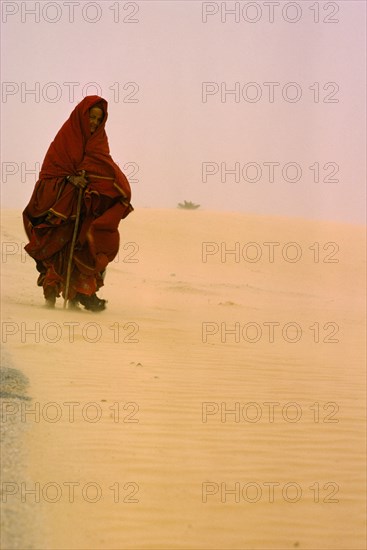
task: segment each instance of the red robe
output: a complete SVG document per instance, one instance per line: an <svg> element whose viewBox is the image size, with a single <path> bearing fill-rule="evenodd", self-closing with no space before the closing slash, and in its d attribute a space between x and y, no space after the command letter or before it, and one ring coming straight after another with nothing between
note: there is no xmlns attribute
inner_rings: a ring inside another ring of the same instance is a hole
<svg viewBox="0 0 367 550"><path fill-rule="evenodd" d="M75 222L79 189L65 179L70 175L77 175L81 170L85 170L89 185L83 190L83 195L77 239L74 250L71 279L68 298L73 298L77 292L90 295L103 285L102 273L106 267L117 255L119 244L118 224L124 218L134 209L130 203L131 191L127 178L110 156L105 126L107 118L107 101L97 96L87 96L78 104L57 134L47 152L30 201L23 213L24 227L30 242L24 248L36 261L39 274L38 284L43 286L46 299L54 291L58 296L65 291L66 274ZM89 130L89 110L96 105L104 110L103 120L93 134Z"/></svg>

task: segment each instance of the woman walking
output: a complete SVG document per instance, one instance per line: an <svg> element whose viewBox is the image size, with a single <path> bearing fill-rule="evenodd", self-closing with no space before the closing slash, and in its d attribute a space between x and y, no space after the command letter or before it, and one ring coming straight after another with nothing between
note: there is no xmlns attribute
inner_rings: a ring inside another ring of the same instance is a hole
<svg viewBox="0 0 367 550"><path fill-rule="evenodd" d="M47 152L30 201L23 213L24 227L30 242L24 247L28 254L35 259L39 274L37 285L42 286L47 307L54 307L57 298L61 295L69 302L69 307L77 307L80 302L87 309L98 311L105 308L105 300L98 299L96 292L102 286L105 269L117 254L119 246L118 224L132 211L130 186L126 177L111 157L105 127L107 116L107 101L97 96L87 96L78 104L57 134Z"/></svg>

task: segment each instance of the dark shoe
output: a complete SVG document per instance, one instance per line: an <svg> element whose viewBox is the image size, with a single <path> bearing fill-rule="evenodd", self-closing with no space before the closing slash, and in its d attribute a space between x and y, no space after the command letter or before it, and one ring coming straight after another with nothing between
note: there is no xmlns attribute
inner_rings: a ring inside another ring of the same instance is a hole
<svg viewBox="0 0 367 550"><path fill-rule="evenodd" d="M99 299L96 294L91 295L89 296L84 294L78 293L76 297L79 302L85 307L85 309L93 311L101 311L105 309L106 307L106 303L107 301L103 299Z"/></svg>

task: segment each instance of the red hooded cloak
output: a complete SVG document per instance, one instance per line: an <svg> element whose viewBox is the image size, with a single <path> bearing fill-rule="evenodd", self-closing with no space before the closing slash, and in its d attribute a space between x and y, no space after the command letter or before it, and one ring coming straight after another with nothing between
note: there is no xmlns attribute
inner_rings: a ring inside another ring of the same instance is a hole
<svg viewBox="0 0 367 550"><path fill-rule="evenodd" d="M69 297L71 298L78 292L91 295L103 284L101 274L109 262L113 260L117 254L119 246L118 224L124 218L134 209L130 203L131 189L126 177L111 157L105 127L107 116L107 101L97 96L87 96L77 105L52 142L47 152L30 201L23 213L24 226L29 239L25 249L37 262L37 268L41 274L37 284L43 285L46 298L51 288L58 294L64 290L67 264L70 252L70 244L74 228L79 190L65 177L76 175L85 170L88 184L83 193L78 236L73 255L73 267ZM94 105L103 109L103 120L93 134L90 130L89 111Z"/></svg>

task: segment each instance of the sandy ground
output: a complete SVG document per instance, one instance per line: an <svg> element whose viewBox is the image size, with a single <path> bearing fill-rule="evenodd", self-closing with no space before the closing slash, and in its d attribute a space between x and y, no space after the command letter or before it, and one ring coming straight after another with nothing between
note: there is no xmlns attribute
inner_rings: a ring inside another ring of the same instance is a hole
<svg viewBox="0 0 367 550"><path fill-rule="evenodd" d="M2 423L11 430L16 424L25 459L2 473L2 497L5 513L23 515L23 525L6 519L3 548L64 549L318 549L353 550L365 548L364 503L365 476L364 371L365 298L364 231L362 227L321 222L198 211L138 209L120 225L122 241L118 260L110 264L101 297L108 299L108 309L101 313L63 310L61 302L51 311L44 308L33 262L21 250L25 238L19 211L2 212L2 340L6 355L2 365L20 370L29 381L25 399L15 398L4 390Z"/></svg>

